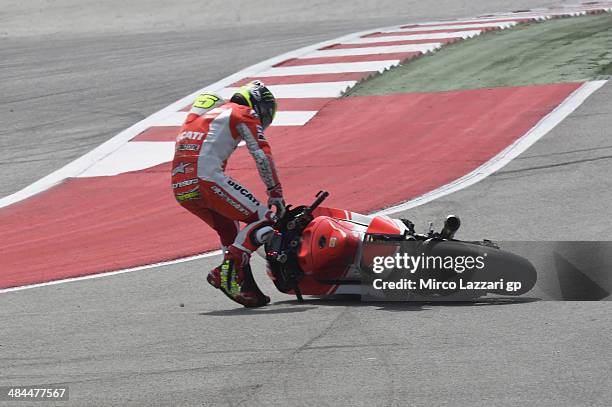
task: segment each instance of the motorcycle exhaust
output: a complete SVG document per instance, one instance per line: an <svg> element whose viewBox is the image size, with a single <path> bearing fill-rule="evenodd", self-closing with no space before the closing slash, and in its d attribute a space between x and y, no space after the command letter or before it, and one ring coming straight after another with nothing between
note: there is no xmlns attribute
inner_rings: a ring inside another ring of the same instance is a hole
<svg viewBox="0 0 612 407"><path fill-rule="evenodd" d="M444 226L440 234L441 238L446 239L452 239L459 228L461 223L459 217L452 215L448 215L444 223Z"/></svg>

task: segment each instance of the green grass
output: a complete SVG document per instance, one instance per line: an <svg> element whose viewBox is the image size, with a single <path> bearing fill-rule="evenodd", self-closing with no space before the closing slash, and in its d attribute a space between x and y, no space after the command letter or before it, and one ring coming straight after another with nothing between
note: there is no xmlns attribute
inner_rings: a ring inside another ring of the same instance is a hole
<svg viewBox="0 0 612 407"><path fill-rule="evenodd" d="M476 38L443 47L440 51L408 62L383 74L361 83L350 91L348 96L413 92L426 92L493 87L581 81L607 78L612 75L612 15L603 15L561 19L526 24L507 30L491 32Z"/></svg>

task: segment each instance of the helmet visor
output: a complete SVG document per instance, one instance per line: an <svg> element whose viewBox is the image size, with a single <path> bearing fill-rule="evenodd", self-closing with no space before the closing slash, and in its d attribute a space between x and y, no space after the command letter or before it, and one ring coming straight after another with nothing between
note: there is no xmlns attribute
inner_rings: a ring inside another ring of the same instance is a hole
<svg viewBox="0 0 612 407"><path fill-rule="evenodd" d="M274 118L276 111L276 101L263 101L257 105L259 111L257 112L260 117L261 122L264 129L268 127L272 122Z"/></svg>

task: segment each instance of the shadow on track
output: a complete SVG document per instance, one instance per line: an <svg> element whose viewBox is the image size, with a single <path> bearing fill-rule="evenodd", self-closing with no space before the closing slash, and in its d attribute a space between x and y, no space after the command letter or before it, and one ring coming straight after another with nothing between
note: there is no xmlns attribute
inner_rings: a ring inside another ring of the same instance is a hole
<svg viewBox="0 0 612 407"><path fill-rule="evenodd" d="M285 314L304 312L315 309L321 306L375 307L379 310L395 312L408 311L425 311L433 307L465 307L519 304L535 302L540 301L540 298L530 297L497 297L487 298L471 301L444 301L410 302L391 301L387 302L362 302L359 295L354 296L350 295L339 295L329 298L307 298L302 304L295 299L275 302L266 307L256 308L239 308L202 312L197 315L204 316L241 316ZM283 305L290 305L291 307L276 308Z"/></svg>
<svg viewBox="0 0 612 407"><path fill-rule="evenodd" d="M344 295L330 298L318 298L306 299L304 303L300 303L296 300L287 300L274 303L272 306L284 304L289 305L294 305L298 307L304 307L297 309L316 308L311 305L322 306L343 306L366 307L376 307L380 310L396 312L401 311L424 311L434 307L465 307L505 305L531 303L541 301L541 298L529 297L498 297L486 298L470 301L444 301L402 302L398 301L378 302L362 302L359 296L348 296Z"/></svg>
<svg viewBox="0 0 612 407"><path fill-rule="evenodd" d="M275 308L274 305L260 308L239 308L224 310L218 310L200 313L197 315L206 316L230 316L261 315L282 314L297 313L306 311L317 308L313 306L304 306L296 301L294 301L295 304L299 304L299 307L291 308ZM286 302L278 302L274 304L281 304Z"/></svg>

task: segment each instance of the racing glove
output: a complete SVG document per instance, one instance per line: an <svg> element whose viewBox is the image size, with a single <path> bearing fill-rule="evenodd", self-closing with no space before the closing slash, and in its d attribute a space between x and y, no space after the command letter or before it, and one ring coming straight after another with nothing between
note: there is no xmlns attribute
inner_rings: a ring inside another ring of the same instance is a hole
<svg viewBox="0 0 612 407"><path fill-rule="evenodd" d="M280 218L284 216L286 204L283 198L283 193L281 184L280 183L272 187L267 189L268 199L268 207L271 208L274 206L276 210L276 215Z"/></svg>

